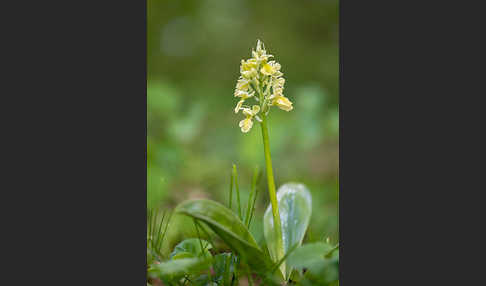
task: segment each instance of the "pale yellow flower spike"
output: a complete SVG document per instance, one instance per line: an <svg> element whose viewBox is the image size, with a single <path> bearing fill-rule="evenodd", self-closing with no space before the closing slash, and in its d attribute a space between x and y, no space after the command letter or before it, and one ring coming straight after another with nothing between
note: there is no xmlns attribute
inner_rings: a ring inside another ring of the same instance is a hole
<svg viewBox="0 0 486 286"><path fill-rule="evenodd" d="M241 109L246 118L238 122L242 132L247 133L253 127L253 118L260 122L268 115L271 106L276 106L285 111L291 111L293 108L292 103L288 98L283 95L285 80L281 71L281 65L277 62L268 60L274 56L267 54L263 42L257 40L256 50L252 50L252 58L245 60L241 60L240 69L240 75L235 88L234 96L240 98L234 110L237 114ZM247 106L243 107L243 103L247 100L253 98L258 105L251 105L251 109Z"/></svg>

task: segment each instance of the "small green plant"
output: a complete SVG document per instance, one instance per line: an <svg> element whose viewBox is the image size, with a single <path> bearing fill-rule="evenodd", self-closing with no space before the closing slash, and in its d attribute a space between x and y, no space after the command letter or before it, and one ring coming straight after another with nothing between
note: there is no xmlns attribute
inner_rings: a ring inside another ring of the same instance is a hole
<svg viewBox="0 0 486 286"><path fill-rule="evenodd" d="M266 50L262 42L258 40L256 49L252 51L252 58L241 61L240 74L234 95L240 99L234 111L239 114L240 109L246 117L238 123L242 132L247 134L252 128L255 120L261 125L268 191L270 201L263 218L265 245L259 245L249 230L255 210L255 201L258 194L258 182L262 174L257 167L254 172L248 202L245 209L241 203L236 164L231 169L228 207L215 201L204 199L189 200L181 203L175 209L175 213L185 215L193 219L197 237L185 239L175 247L168 258L162 256L160 249L170 218L166 219L164 224L165 213L158 221L156 214L150 213L148 217L147 262L150 282L168 285L238 285L244 279L251 285L338 285L339 255L339 245L331 245L328 240L302 245L312 212L312 197L306 186L299 183L284 183L276 192L270 149L267 121L272 105L288 112L293 109L292 103L283 93L285 80L280 66ZM218 252L212 240L215 234L231 249L231 252ZM233 207L233 191L235 191L236 207ZM251 106L246 104L251 101L255 102Z"/></svg>

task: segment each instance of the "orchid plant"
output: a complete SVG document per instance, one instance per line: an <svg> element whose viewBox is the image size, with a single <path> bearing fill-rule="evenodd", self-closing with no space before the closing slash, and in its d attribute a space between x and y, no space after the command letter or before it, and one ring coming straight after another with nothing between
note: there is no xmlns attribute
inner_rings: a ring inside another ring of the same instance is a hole
<svg viewBox="0 0 486 286"><path fill-rule="evenodd" d="M242 210L237 178L236 165L232 168L228 207L212 200L198 199L183 202L176 207L175 212L193 218L198 237L184 240L175 247L168 261L163 261L160 252L160 237L161 229L167 229L169 222L165 220L165 228L161 228L164 220L157 229L157 221L149 221L148 254L151 258L148 269L149 277L156 278L169 285L238 285L240 278L246 275L249 285L285 285L289 284L310 285L338 285L338 272L339 256L338 245L333 246L323 241L302 245L311 215L312 207L312 197L307 187L299 183L285 183L276 192L270 149L267 121L271 107L275 106L287 112L293 110L293 104L283 93L285 81L280 64L273 59L274 55L268 54L263 43L258 39L256 47L251 53L252 58L241 61L240 76L237 81L234 96L239 99L234 110L235 114L241 111L245 118L238 123L243 133L249 133L256 120L261 128L265 160L268 191L270 201L263 218L264 235L266 244L262 247L258 244L249 230L255 207L255 200L258 193L257 184L261 172L255 170L245 215ZM215 253L211 231L227 244L233 253ZM236 189L237 212L232 209L232 189ZM207 240L202 239L203 234Z"/></svg>

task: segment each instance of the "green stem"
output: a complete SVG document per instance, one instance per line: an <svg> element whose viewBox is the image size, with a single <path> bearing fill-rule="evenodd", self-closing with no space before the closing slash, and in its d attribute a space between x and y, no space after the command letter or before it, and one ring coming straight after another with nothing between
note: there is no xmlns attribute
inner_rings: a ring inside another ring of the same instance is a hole
<svg viewBox="0 0 486 286"><path fill-rule="evenodd" d="M269 140L267 124L267 118L263 115L261 126L263 139L267 176L269 196L271 202L272 210L274 225L275 232L277 240L277 250L276 248L277 262L283 255L283 246L281 224L279 212L275 186L273 172L270 150L269 144Z"/></svg>

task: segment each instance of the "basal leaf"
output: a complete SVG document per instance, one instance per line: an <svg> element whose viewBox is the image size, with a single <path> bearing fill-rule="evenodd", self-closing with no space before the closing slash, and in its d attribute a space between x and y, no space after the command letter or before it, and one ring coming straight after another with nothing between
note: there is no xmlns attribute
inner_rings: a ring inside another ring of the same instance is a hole
<svg viewBox="0 0 486 286"><path fill-rule="evenodd" d="M184 258L191 257L211 257L211 253L208 251L213 247L210 243L206 241L201 239L201 241L197 238L190 238L184 240L177 245L175 247L173 251L170 256L171 259L181 258L181 254ZM201 248L201 244L204 249L203 251Z"/></svg>
<svg viewBox="0 0 486 286"><path fill-rule="evenodd" d="M301 281L301 285L321 285L326 286L336 282L339 278L339 259L335 257L331 258L324 258L309 264L309 265L303 279Z"/></svg>
<svg viewBox="0 0 486 286"><path fill-rule="evenodd" d="M290 254L287 260L288 265L300 270L306 269L305 275L300 283L303 285L328 285L338 280L339 278L339 259L338 254L339 250L336 247L324 242L317 242L304 245L300 247Z"/></svg>
<svg viewBox="0 0 486 286"><path fill-rule="evenodd" d="M148 271L149 275L157 277L175 277L184 275L189 274L195 274L204 270L209 269L212 259L210 258L180 258L182 259L171 260L158 264L152 264Z"/></svg>
<svg viewBox="0 0 486 286"><path fill-rule="evenodd" d="M295 245L301 245L303 239L310 220L312 209L312 200L311 195L307 188L302 184L294 183L288 183L281 186L277 193L277 198L282 229L282 238L284 246L284 255ZM271 205L269 205L264 215L264 234L269 252L274 262L277 262L277 240L275 236L274 226ZM285 261L280 268L286 280L290 277L292 269Z"/></svg>
<svg viewBox="0 0 486 286"><path fill-rule="evenodd" d="M317 242L315 243L311 243L301 246L294 251L290 254L286 261L288 266L296 268L300 268L300 269L308 267L315 262L323 260L325 255L329 253L334 247L324 242Z"/></svg>
<svg viewBox="0 0 486 286"><path fill-rule="evenodd" d="M234 251L235 251L242 260L249 264L252 269L256 271L263 271L270 269L271 263L266 257L259 247L254 238L239 218L229 209L223 205L214 201L202 199L185 201L177 206L175 212L184 214L201 221L205 223Z"/></svg>

